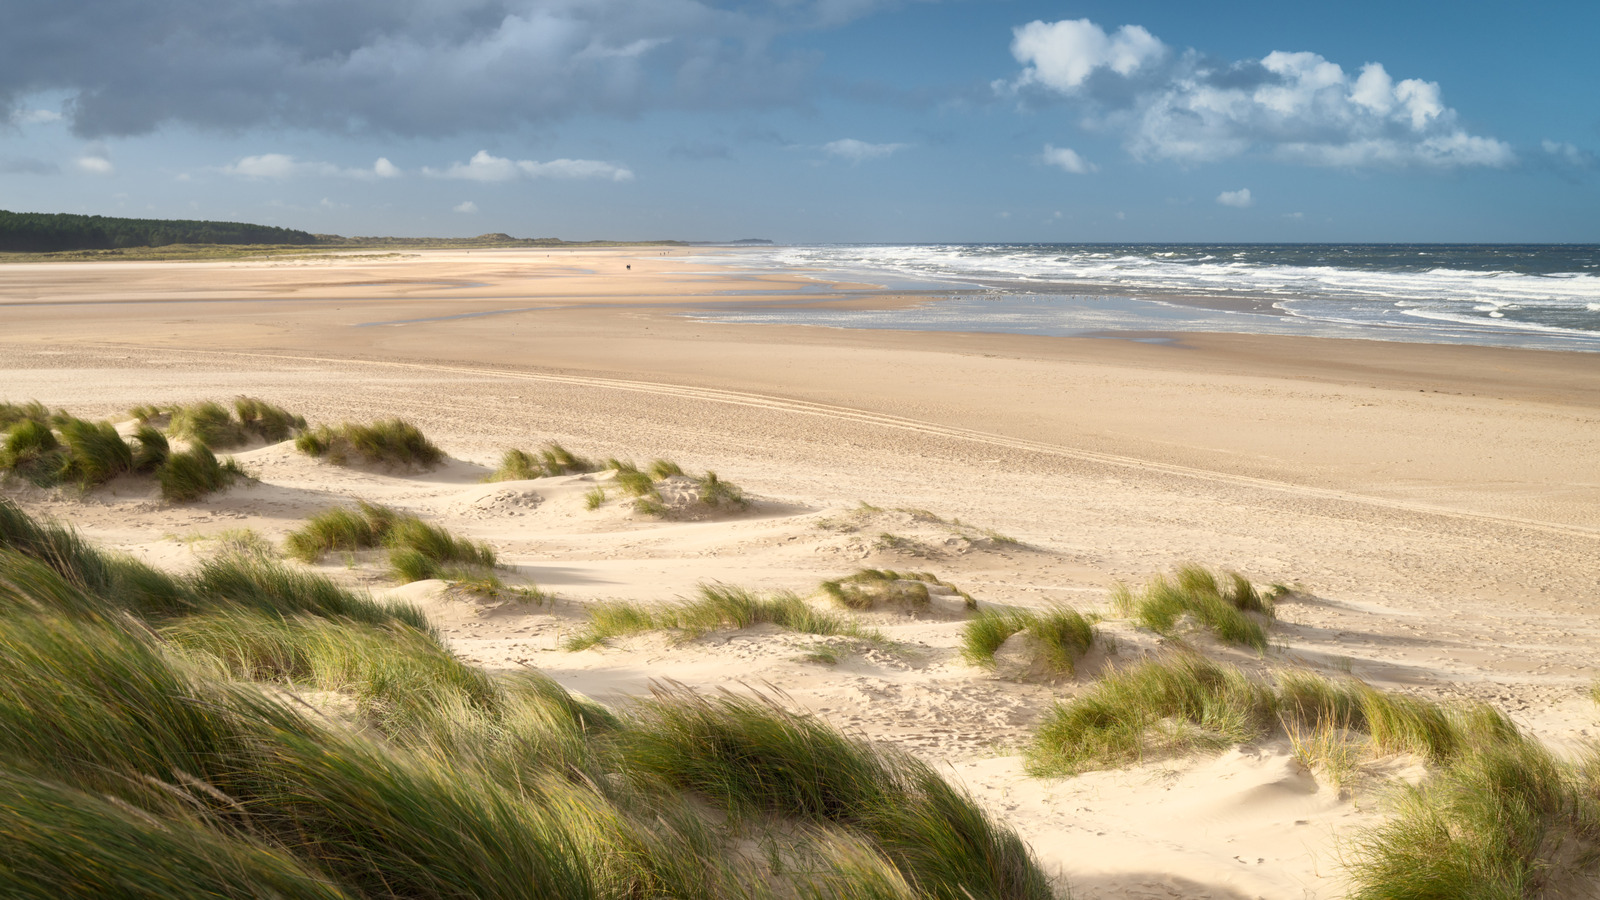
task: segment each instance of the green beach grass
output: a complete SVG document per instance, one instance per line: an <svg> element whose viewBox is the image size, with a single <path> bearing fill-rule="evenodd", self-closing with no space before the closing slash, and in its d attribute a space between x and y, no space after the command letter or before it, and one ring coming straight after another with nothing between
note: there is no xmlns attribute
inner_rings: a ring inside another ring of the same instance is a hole
<svg viewBox="0 0 1600 900"><path fill-rule="evenodd" d="M871 641L881 641L881 635L854 622L813 608L797 595L789 592L759 594L740 587L718 584L700 585L695 596L679 603L656 606L646 606L626 601L608 601L589 606L589 623L565 642L568 650L582 650L616 638L651 631L674 631L687 638L697 637L711 631L744 629L760 624L770 624L793 631L817 635L853 637Z"/></svg>
<svg viewBox="0 0 1600 900"><path fill-rule="evenodd" d="M395 418L366 424L346 422L338 426L318 425L301 432L295 439L295 448L310 456L324 458L337 465L349 465L356 462L406 469L414 468L427 469L435 467L445 458L443 451L426 438L418 428L402 419Z"/></svg>
<svg viewBox="0 0 1600 900"><path fill-rule="evenodd" d="M366 601L323 580L263 561L215 560L194 575L130 574L68 529L32 519L0 501L0 860L0 894L28 898L65 896L311 898L705 898L709 900L1050 898L1050 884L1023 842L924 764L763 700L663 690L620 716L572 695L538 672L493 676L458 659L413 611ZM350 713L314 713L282 691L332 692L353 701ZM138 584L144 592L185 598L162 605L132 599ZM746 608L733 591L714 601L728 611Z"/></svg>
<svg viewBox="0 0 1600 900"><path fill-rule="evenodd" d="M1220 640L1264 652L1267 647L1267 629L1274 617L1274 600L1284 592L1276 588L1269 595L1258 592L1248 579L1235 572L1225 572L1221 581L1207 569L1193 564L1180 567L1173 577L1157 576L1137 592L1120 583L1113 591L1112 603L1118 613L1132 618L1139 624L1164 635L1173 635L1181 619L1189 616Z"/></svg>
<svg viewBox="0 0 1600 900"><path fill-rule="evenodd" d="M973 665L992 669L995 665L995 654L1006 641L1016 634L1026 632L1031 638L1030 646L1035 656L1034 662L1055 675L1073 675L1077 663L1099 638L1091 623L1075 610L1058 605L1041 610L984 610L965 624L962 635L963 657Z"/></svg>

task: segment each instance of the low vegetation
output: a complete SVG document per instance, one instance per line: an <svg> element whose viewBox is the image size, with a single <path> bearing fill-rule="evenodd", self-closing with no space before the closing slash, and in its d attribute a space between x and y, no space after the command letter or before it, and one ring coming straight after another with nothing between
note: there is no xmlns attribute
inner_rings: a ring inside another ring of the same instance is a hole
<svg viewBox="0 0 1600 900"><path fill-rule="evenodd" d="M1067 607L1055 606L1040 610L984 610L965 624L962 637L964 658L974 665L986 668L995 667L995 654L1013 634L1027 633L1034 658L1033 662L1053 674L1070 676L1075 672L1077 663L1091 648L1098 638L1096 631L1084 616Z"/></svg>
<svg viewBox="0 0 1600 900"><path fill-rule="evenodd" d="M487 482L525 480L569 474L581 474L598 471L601 467L590 460L576 456L558 443L550 442L535 454L517 449L509 449L503 456L498 468L483 480Z"/></svg>
<svg viewBox="0 0 1600 900"><path fill-rule="evenodd" d="M203 401L173 408L170 414L170 424L167 431L170 435L210 449L226 449L246 443L247 434L225 406L215 401Z"/></svg>
<svg viewBox="0 0 1600 900"><path fill-rule="evenodd" d="M413 425L397 418L365 424L347 422L337 426L319 425L302 432L295 440L296 448L307 455L324 458L337 465L350 465L357 462L401 468L432 468L444 460L444 454Z"/></svg>
<svg viewBox="0 0 1600 900"><path fill-rule="evenodd" d="M9 402L0 402L0 429L8 429L21 422L28 421L34 422L40 425L49 425L51 418L50 411L41 403L35 400L20 404Z"/></svg>
<svg viewBox="0 0 1600 900"><path fill-rule="evenodd" d="M6 405L7 417L13 420L0 445L0 473L43 487L72 484L84 492L118 477L131 474L156 476L163 498L171 502L187 502L224 489L246 473L232 460L219 461L202 442L185 452L172 453L165 433L148 423L138 426L131 440L125 439L110 422L89 422L63 412L47 414L43 406L36 403L21 407Z"/></svg>
<svg viewBox="0 0 1600 900"><path fill-rule="evenodd" d="M772 624L789 630L820 635L837 635L875 640L878 635L838 616L816 610L790 591L762 595L738 587L716 584L701 585L695 597L680 603L650 607L624 601L603 602L588 609L590 620L585 628L569 638L565 645L570 650L586 649L614 638L650 631L671 630L690 638L721 629L741 629L760 624Z"/></svg>
<svg viewBox="0 0 1600 900"><path fill-rule="evenodd" d="M247 476L243 469L231 458L221 463L205 445L196 445L189 450L168 455L156 471L163 498L171 502L191 502L209 494L226 489L236 480Z"/></svg>
<svg viewBox="0 0 1600 900"><path fill-rule="evenodd" d="M261 561L217 560L189 578L130 566L85 544L68 528L36 522L0 501L0 859L0 894L41 898L40 884L87 895L324 898L690 898L760 900L787 898L1049 898L1049 884L1023 842L925 765L754 697L703 698L681 690L662 690L621 716L571 695L537 672L494 677L459 660L411 608L376 604L308 574ZM314 714L284 691L312 690L339 701Z"/></svg>
<svg viewBox="0 0 1600 900"><path fill-rule="evenodd" d="M388 549L391 575L403 583L436 578L455 581L482 582L490 589L507 590L491 572L498 562L496 552L486 543L458 537L441 527L386 507L361 501L355 510L337 507L319 512L285 538L285 550L293 557L307 563L319 562L327 552L338 550L352 552L381 546Z"/></svg>
<svg viewBox="0 0 1600 900"><path fill-rule="evenodd" d="M687 482L693 493L693 505L718 511L742 511L749 508L749 501L738 486L721 479L713 470L696 477L688 476L677 463L666 459L656 459L643 471L633 462L612 458L605 461L604 468L613 472L613 483L625 494L632 496L635 511L657 517L669 517L680 508L663 496L662 488L664 484ZM604 502L603 491L599 500L588 508L594 509Z"/></svg>
<svg viewBox="0 0 1600 900"><path fill-rule="evenodd" d="M856 610L867 610L887 605L913 610L925 609L931 603L929 585L936 586L960 598L968 609L975 609L978 603L972 596L928 572L899 572L892 570L862 569L847 577L823 582L819 588L839 605Z"/></svg>
<svg viewBox="0 0 1600 900"><path fill-rule="evenodd" d="M1266 594L1258 592L1248 579L1236 572L1225 572L1222 585L1215 574L1200 566L1186 564L1172 577L1158 576L1136 593L1125 585L1118 585L1113 594L1113 606L1118 612L1163 635L1174 635L1182 619L1189 617L1224 642L1245 646L1261 652L1267 649L1267 625L1275 617L1274 602L1289 590L1278 586Z"/></svg>

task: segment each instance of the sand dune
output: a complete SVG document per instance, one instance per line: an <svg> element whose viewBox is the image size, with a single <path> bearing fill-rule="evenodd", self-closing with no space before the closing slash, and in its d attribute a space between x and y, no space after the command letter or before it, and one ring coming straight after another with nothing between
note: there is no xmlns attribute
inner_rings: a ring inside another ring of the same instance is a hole
<svg viewBox="0 0 1600 900"><path fill-rule="evenodd" d="M1384 815L1383 785L1424 774L1413 758L1380 759L1361 783L1342 791L1306 772L1284 740L1055 780L1026 776L1018 754L1047 708L1094 682L1005 677L968 664L959 653L964 613L948 607L856 613L888 639L881 644L760 627L682 640L651 632L574 653L561 646L601 601L671 604L708 582L796 592L822 606L818 583L867 567L931 572L989 605L1106 611L1111 583L1143 580L1189 560L1304 589L1282 605L1269 653L1217 652L1257 671L1298 665L1432 698L1486 700L1558 746L1588 738L1597 722L1587 691L1600 638L1600 457L1600 367L1581 354L1186 335L1173 345L975 335L875 334L706 324L677 314L717 303L783 302L794 280L680 263L645 250L555 254L451 253L270 263L0 266L0 401L36 399L84 416L121 416L130 405L258 395L318 421L405 416L452 457L429 473L332 466L275 443L234 454L258 480L193 504L164 504L146 481L123 480L84 495L7 484L8 497L165 568L191 567L227 531L248 528L277 543L312 512L358 499L390 505L496 547L511 581L535 584L556 598L548 605L482 600L431 581L395 588L375 551L323 562L328 575L421 602L461 655L493 671L533 665L579 693L618 704L665 679L700 689L776 688L795 706L933 761L1019 830L1077 897L1333 897L1342 895L1341 841ZM585 508L586 492L611 486L608 472L482 484L504 447L534 448L551 439L589 458L674 459L694 474L711 468L752 496L750 510L664 520L638 513L613 487L600 509ZM1124 665L1161 641L1122 624ZM839 285L829 294L865 303L871 295Z"/></svg>

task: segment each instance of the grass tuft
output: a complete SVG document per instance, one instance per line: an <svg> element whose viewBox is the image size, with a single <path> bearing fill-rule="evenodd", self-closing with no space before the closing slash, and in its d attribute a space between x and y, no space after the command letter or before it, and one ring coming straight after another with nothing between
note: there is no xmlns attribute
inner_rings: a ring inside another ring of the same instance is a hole
<svg viewBox="0 0 1600 900"><path fill-rule="evenodd" d="M659 493L649 475L634 468L615 469L614 481L622 491L637 498L644 498L659 497Z"/></svg>
<svg viewBox="0 0 1600 900"><path fill-rule="evenodd" d="M326 458L335 465L348 465L355 461L405 468L432 468L444 460L444 454L413 425L397 418L364 424L346 422L338 426L320 425L300 433L295 442L296 448L307 455Z"/></svg>
<svg viewBox="0 0 1600 900"><path fill-rule="evenodd" d="M602 487L595 487L584 493L585 508L590 511L598 510L605 502L607 498L605 491Z"/></svg>
<svg viewBox="0 0 1600 900"><path fill-rule="evenodd" d="M0 450L0 467L7 475L22 478L38 486L46 487L59 483L62 469L66 461L66 454L48 423L30 418L25 418L12 425Z"/></svg>
<svg viewBox="0 0 1600 900"><path fill-rule="evenodd" d="M547 475L580 474L597 471L599 467L591 461L574 455L558 443L550 442L540 450L540 459L542 468Z"/></svg>
<svg viewBox="0 0 1600 900"><path fill-rule="evenodd" d="M6 402L0 402L0 429L8 429L22 422L30 421L40 425L48 425L51 421L51 414L47 407L36 400L21 404Z"/></svg>
<svg viewBox="0 0 1600 900"><path fill-rule="evenodd" d="M601 467L589 460L576 456L559 444L552 442L545 445L536 455L517 449L509 449L503 456L499 467L483 480L490 482L514 480L526 480L566 474L582 474L596 471Z"/></svg>
<svg viewBox="0 0 1600 900"><path fill-rule="evenodd" d="M1037 662L1051 672L1061 675L1072 675L1080 658L1092 647L1098 636L1089 621L1076 611L1066 607L1054 606L1042 611L1023 610L983 611L966 623L963 632L963 657L974 665L993 669L995 652L1013 635L1023 632L1029 633Z"/></svg>
<svg viewBox="0 0 1600 900"><path fill-rule="evenodd" d="M170 454L157 473L158 480L163 498L171 502L191 502L212 493L224 490L246 474L231 457L224 462L219 462L213 453L204 444L198 444L189 450Z"/></svg>
<svg viewBox="0 0 1600 900"><path fill-rule="evenodd" d="M676 462L666 459L656 459L650 465L647 471L652 479L658 481L671 477L685 475L684 471Z"/></svg>
<svg viewBox="0 0 1600 900"><path fill-rule="evenodd" d="M1028 752L1028 771L1038 775L1071 775L1088 768L1107 767L1140 760L1150 753L1219 748L1248 741L1263 734L1276 724L1277 705L1272 690L1230 667L1224 667L1194 655L1184 655L1169 661L1148 663L1107 676L1089 692L1064 705L1057 705L1047 716Z"/></svg>
<svg viewBox="0 0 1600 900"><path fill-rule="evenodd" d="M793 631L820 635L856 637L871 640L879 636L855 623L815 609L794 593L781 591L763 595L738 587L719 584L702 584L694 598L680 603L651 608L625 601L613 601L596 604L588 608L590 622L565 643L568 650L586 649L614 638L655 630L671 630L693 638L715 630L748 628L760 624L770 624Z"/></svg>
<svg viewBox="0 0 1600 900"><path fill-rule="evenodd" d="M132 449L109 422L92 423L70 417L59 426L66 453L60 473L61 480L75 483L85 490L132 471L134 458Z"/></svg>
<svg viewBox="0 0 1600 900"><path fill-rule="evenodd" d="M1190 617L1223 641L1252 648L1263 653L1267 646L1265 621L1270 621L1274 615L1271 600L1257 592L1246 578L1236 573L1227 572L1228 586L1222 586L1210 571L1194 565L1180 567L1174 578L1158 576L1136 594L1124 585L1118 585L1113 594L1113 606L1121 613L1132 617L1141 625L1164 635L1173 635L1183 617Z"/></svg>
<svg viewBox="0 0 1600 900"><path fill-rule="evenodd" d="M542 477L544 473L538 460L527 452L512 448L505 452L497 469L484 478L484 482L493 482L536 479Z"/></svg>
<svg viewBox="0 0 1600 900"><path fill-rule="evenodd" d="M280 407L259 399L241 395L234 400L234 410L242 431L258 436L268 443L276 443L286 440L307 427L306 418L291 413Z"/></svg>
<svg viewBox="0 0 1600 900"><path fill-rule="evenodd" d="M141 424L135 432L134 437L137 446L133 455L133 470L140 473L147 474L160 470L168 461L171 451L166 437L160 430L149 424Z"/></svg>
<svg viewBox="0 0 1600 900"><path fill-rule="evenodd" d="M249 434L232 416L228 409L216 401L203 401L174 408L168 432L171 436L185 439L212 450L227 449L245 443Z"/></svg>
<svg viewBox="0 0 1600 900"><path fill-rule="evenodd" d="M352 552L377 546L381 539L379 524L386 528L393 516L392 512L384 508L369 505L363 502L358 511L340 507L331 508L313 515L299 528L289 533L285 538L286 550L290 556L308 564L318 562L327 552L339 550Z"/></svg>
<svg viewBox="0 0 1600 900"><path fill-rule="evenodd" d="M707 470L697 481L698 497L701 504L720 509L737 509L742 510L748 508L749 503L738 486L720 479L715 472Z"/></svg>
<svg viewBox="0 0 1600 900"><path fill-rule="evenodd" d="M334 507L317 514L286 537L286 550L293 557L307 563L317 563L327 552L338 550L350 552L382 546L389 548L389 564L392 576L404 583L435 578L457 581L478 581L488 578L498 562L496 553L488 544L457 537L443 528L383 506L360 501L356 510Z"/></svg>
<svg viewBox="0 0 1600 900"><path fill-rule="evenodd" d="M1349 750L1340 746L1355 741L1366 755L1409 753L1445 765L1470 748L1514 739L1518 732L1502 714L1484 705L1449 708L1414 697L1382 692L1354 680L1334 681L1306 672L1284 672L1275 688L1250 678L1235 668L1221 665L1191 653L1167 660L1150 662L1106 676L1093 690L1049 712L1029 752L1028 768L1037 774L1061 775L1143 759L1147 754L1217 748L1250 741L1282 730L1312 759L1334 752L1348 757L1333 764L1349 773ZM1327 752L1315 750L1320 741Z"/></svg>
<svg viewBox="0 0 1600 900"><path fill-rule="evenodd" d="M841 605L856 610L871 609L881 604L899 606L914 610L926 608L930 602L929 584L942 587L961 598L968 609L976 609L977 603L972 596L929 572L898 572L893 570L861 569L846 578L822 582L820 589Z"/></svg>
<svg viewBox="0 0 1600 900"><path fill-rule="evenodd" d="M769 701L726 694L711 700L684 690L656 689L652 699L637 705L624 736L631 774L695 792L733 816L777 815L844 828L873 842L923 897L958 900L975 897L1052 898L1048 881L1016 834L990 817L916 758L849 738L816 719L788 712Z"/></svg>
<svg viewBox="0 0 1600 900"><path fill-rule="evenodd" d="M169 413L157 406L150 404L144 404L129 408L128 415L141 424L150 424Z"/></svg>

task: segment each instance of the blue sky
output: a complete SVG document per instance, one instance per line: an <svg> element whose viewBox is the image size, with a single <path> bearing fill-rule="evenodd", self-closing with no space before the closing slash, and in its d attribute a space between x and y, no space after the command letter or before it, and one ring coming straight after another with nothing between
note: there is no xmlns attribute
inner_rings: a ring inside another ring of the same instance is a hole
<svg viewBox="0 0 1600 900"><path fill-rule="evenodd" d="M469 235L500 230L521 237L724 240L758 236L786 242L1057 241L1600 241L1600 3L1550 3L1516 9L1485 3L1214 4L1000 0L126 0L17 0L0 8L0 209L241 220L350 235Z"/></svg>

